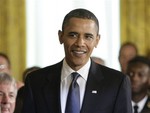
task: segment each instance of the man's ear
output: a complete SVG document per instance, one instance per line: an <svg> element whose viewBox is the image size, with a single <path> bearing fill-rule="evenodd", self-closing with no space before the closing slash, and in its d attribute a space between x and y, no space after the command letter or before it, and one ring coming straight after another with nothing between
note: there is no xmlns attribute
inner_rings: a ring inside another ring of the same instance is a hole
<svg viewBox="0 0 150 113"><path fill-rule="evenodd" d="M59 40L60 44L63 44L63 33L60 29L58 32Z"/></svg>
<svg viewBox="0 0 150 113"><path fill-rule="evenodd" d="M98 34L96 38L96 41L95 48L97 48L97 46L100 40L100 34Z"/></svg>

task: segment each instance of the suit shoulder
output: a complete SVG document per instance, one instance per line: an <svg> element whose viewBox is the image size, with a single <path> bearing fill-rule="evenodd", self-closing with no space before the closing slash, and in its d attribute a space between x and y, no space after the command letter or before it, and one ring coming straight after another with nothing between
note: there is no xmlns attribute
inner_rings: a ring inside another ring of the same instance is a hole
<svg viewBox="0 0 150 113"><path fill-rule="evenodd" d="M90 70L91 74L98 76L97 77L105 78L104 79L109 81L111 82L115 81L113 82L119 82L120 81L121 82L126 79L128 79L128 77L121 72L117 70L113 69L109 67L98 64L97 64L94 62L92 62L91 69L90 68L91 72Z"/></svg>
<svg viewBox="0 0 150 113"><path fill-rule="evenodd" d="M114 75L118 74L116 75L122 75L123 76L124 75L125 76L123 73L118 70L108 67L105 66L101 66L102 70L104 70L104 72L109 73L116 74Z"/></svg>
<svg viewBox="0 0 150 113"><path fill-rule="evenodd" d="M37 70L28 74L27 77L27 78L36 80L36 79L40 80L38 79L42 80L44 78L48 76L52 76L54 73L58 73L61 69L62 64L60 61L59 63L45 67Z"/></svg>
<svg viewBox="0 0 150 113"><path fill-rule="evenodd" d="M98 64L96 64L97 70L98 71L99 70L102 74L106 76L111 76L109 75L114 76L127 76L125 75L121 72L118 70L105 66ZM94 67L95 67L95 66L94 65Z"/></svg>

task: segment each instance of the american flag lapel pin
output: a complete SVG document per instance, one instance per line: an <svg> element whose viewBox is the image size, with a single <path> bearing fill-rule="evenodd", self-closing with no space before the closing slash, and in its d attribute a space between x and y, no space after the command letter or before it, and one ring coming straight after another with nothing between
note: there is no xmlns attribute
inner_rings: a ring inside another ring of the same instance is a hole
<svg viewBox="0 0 150 113"><path fill-rule="evenodd" d="M97 91L96 90L92 90L93 95L94 94L97 94Z"/></svg>

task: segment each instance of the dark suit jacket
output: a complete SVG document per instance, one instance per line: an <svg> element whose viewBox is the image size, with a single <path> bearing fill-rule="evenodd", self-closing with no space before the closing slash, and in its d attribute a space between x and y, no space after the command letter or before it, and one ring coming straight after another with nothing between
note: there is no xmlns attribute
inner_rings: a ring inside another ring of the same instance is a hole
<svg viewBox="0 0 150 113"><path fill-rule="evenodd" d="M92 61L90 69L86 86L85 93L82 106L81 111L80 113L130 113L132 112L131 99L131 93L129 79L124 75L120 72L101 65L97 64ZM61 113L60 96L60 80L62 65L62 60L60 63L47 67L31 73L27 78L25 86L25 99L24 103L23 112L21 113ZM94 90L98 91L97 92L97 94L91 92Z"/></svg>
<svg viewBox="0 0 150 113"><path fill-rule="evenodd" d="M143 109L142 109L141 113L150 113L150 98L149 96L145 104Z"/></svg>

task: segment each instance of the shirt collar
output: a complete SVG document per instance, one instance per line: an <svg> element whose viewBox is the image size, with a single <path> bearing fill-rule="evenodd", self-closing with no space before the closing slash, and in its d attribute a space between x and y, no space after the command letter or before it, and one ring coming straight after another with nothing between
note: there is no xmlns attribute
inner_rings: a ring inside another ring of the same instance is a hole
<svg viewBox="0 0 150 113"><path fill-rule="evenodd" d="M143 108L148 98L147 94L142 100L137 103L136 103L132 101L132 106L138 105L138 111L140 112Z"/></svg>
<svg viewBox="0 0 150 113"><path fill-rule="evenodd" d="M63 61L62 73L61 77L61 81L62 81L67 77L73 72L75 72L72 68L68 65L65 59ZM91 60L89 59L87 63L80 69L77 71L75 71L78 72L82 77L82 79L83 77L86 81L88 76L90 66L91 64Z"/></svg>

